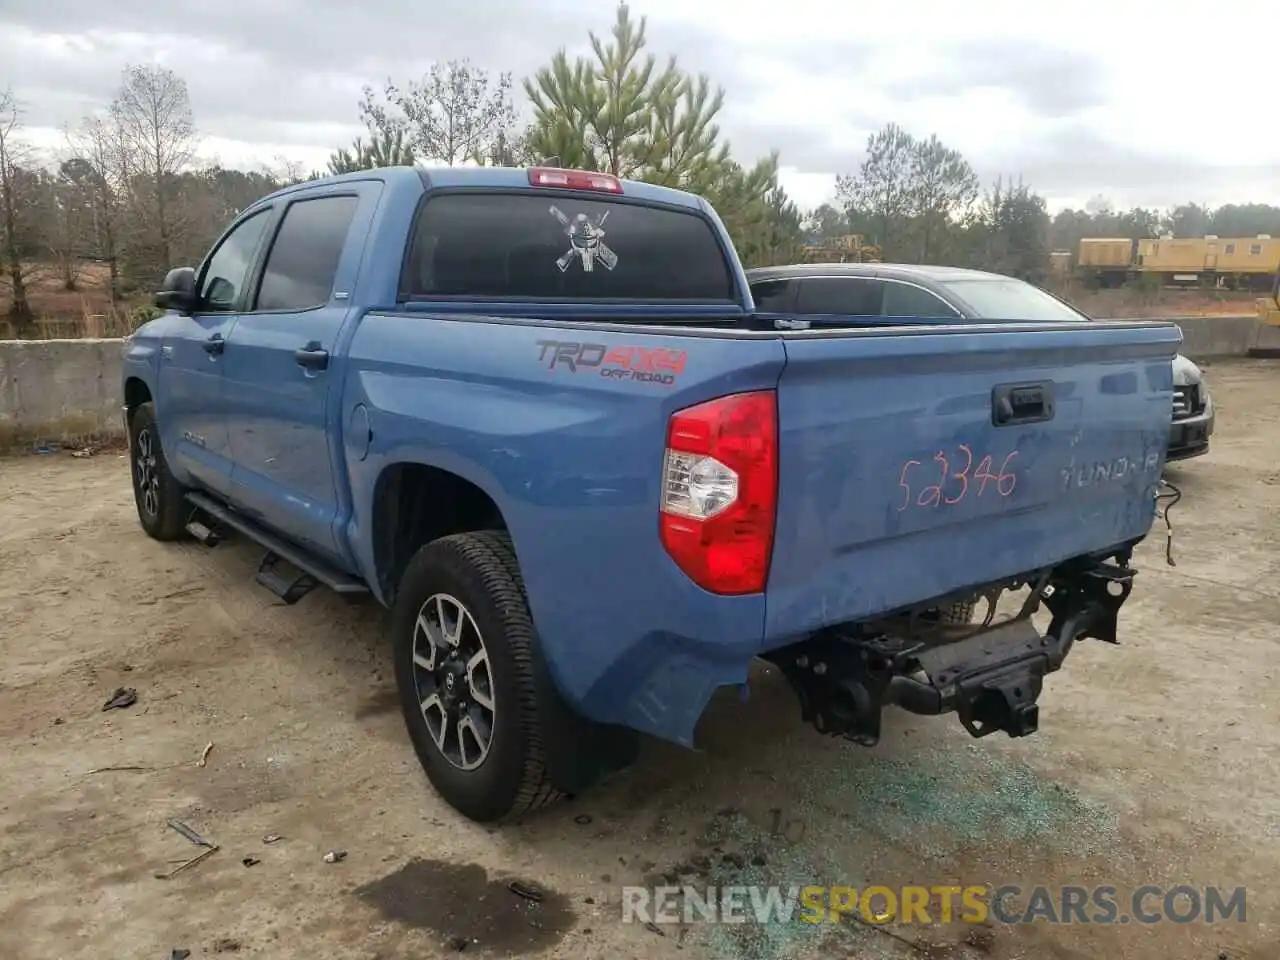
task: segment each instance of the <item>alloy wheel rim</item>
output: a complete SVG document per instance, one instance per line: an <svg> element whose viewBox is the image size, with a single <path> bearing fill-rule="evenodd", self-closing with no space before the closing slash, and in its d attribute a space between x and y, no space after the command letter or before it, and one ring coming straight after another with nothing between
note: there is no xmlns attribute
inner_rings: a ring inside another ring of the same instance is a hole
<svg viewBox="0 0 1280 960"><path fill-rule="evenodd" d="M489 655L476 621L465 605L452 595L437 592L422 603L415 621L412 649L415 694L427 729L437 750L455 768L471 772L480 767L488 757L492 743L495 717L495 700Z"/></svg>
<svg viewBox="0 0 1280 960"><path fill-rule="evenodd" d="M149 428L144 428L137 433L134 465L135 469L135 483L145 512L152 517L157 516L159 501L159 478L152 434Z"/></svg>

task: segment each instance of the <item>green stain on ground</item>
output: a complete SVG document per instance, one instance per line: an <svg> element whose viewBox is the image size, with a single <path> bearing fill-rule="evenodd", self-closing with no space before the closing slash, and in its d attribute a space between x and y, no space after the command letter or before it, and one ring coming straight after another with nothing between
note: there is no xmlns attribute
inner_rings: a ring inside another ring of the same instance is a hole
<svg viewBox="0 0 1280 960"><path fill-rule="evenodd" d="M909 851L924 865L931 860L944 860L966 852L1022 844L1037 855L1085 857L1113 850L1118 838L1118 821L1108 807L1040 774L1024 762L964 744L949 744L902 759L880 758L860 748L834 752L825 770L805 770L799 805L784 813L784 820L802 819L806 835L793 845L736 812L725 811L713 818L698 841L700 853L664 882L697 886L779 888L782 892L815 884L860 884L877 874L877 853L890 845ZM714 924L694 922L688 937L724 960L775 960L834 955L890 959L910 954L881 933L855 924L832 925L803 923L799 908L794 919ZM837 863L828 855L820 823L834 816L837 822L829 824L867 853L860 863Z"/></svg>
<svg viewBox="0 0 1280 960"><path fill-rule="evenodd" d="M695 886L734 887L756 887L758 901L768 896L771 887L781 899L810 885L844 883L819 851L780 839L735 811L724 811L713 819L698 842L705 851L695 876L679 880ZM857 956L871 959L892 956L878 951L877 937L859 928L833 927L829 924L813 924L800 919L804 913L798 901L789 921L776 914L762 922L755 919L755 910L749 898L745 901L748 918L743 923L694 924L693 935L715 955L731 960L792 960L804 957L825 957L831 954L823 945L835 934L846 947L857 945Z"/></svg>
<svg viewBox="0 0 1280 960"><path fill-rule="evenodd" d="M766 897L770 888L777 888L781 897L786 897L791 886L799 888L822 881L810 850L782 842L735 811L723 811L710 822L698 843L704 852L693 858L696 873L678 882L721 889L728 887L756 887L758 899ZM780 918L778 914L763 922L757 921L749 898L745 904L748 917L743 923L694 924L691 934L715 955L736 960L771 960L801 956L808 947L816 947L829 931L824 926L803 922L798 904L790 920Z"/></svg>
<svg viewBox="0 0 1280 960"><path fill-rule="evenodd" d="M1038 850L1088 857L1111 849L1118 836L1118 818L1106 805L1087 798L1067 786L1044 778L1023 762L979 750L934 750L902 760L863 755L845 767L834 767L814 781L807 793L809 801L847 817L853 829L880 836L929 856L947 857L976 846L1034 840Z"/></svg>

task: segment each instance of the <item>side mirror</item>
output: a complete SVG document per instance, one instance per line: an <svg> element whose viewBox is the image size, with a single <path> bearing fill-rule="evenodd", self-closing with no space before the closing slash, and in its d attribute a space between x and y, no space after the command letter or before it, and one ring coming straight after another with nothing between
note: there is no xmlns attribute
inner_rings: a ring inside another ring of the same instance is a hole
<svg viewBox="0 0 1280 960"><path fill-rule="evenodd" d="M170 270L166 275L160 289L154 296L153 303L160 310L172 310L182 313L192 313L197 305L196 278L194 269L189 267L181 267Z"/></svg>

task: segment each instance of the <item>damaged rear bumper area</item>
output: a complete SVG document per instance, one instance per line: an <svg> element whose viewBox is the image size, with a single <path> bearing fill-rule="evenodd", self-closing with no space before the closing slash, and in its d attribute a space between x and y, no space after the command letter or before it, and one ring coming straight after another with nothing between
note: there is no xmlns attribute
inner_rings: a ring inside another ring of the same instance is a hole
<svg viewBox="0 0 1280 960"><path fill-rule="evenodd" d="M1103 558L1081 558L976 591L968 597L941 598L865 624L831 629L806 641L771 652L767 658L784 672L799 696L804 718L823 733L871 746L880 739L882 709L890 704L920 715L956 714L969 733L978 738L1002 730L1011 737L1029 736L1039 728L1038 700L1046 676L1058 670L1077 640L1094 639L1117 644L1117 613L1131 591L1135 570L1129 566L1131 547ZM949 623L939 613L953 603L973 598L987 603L980 623ZM1003 620L996 620L996 602L1009 591L1030 588L1020 610ZM1043 607L1052 615L1048 629L1042 632L1031 619Z"/></svg>

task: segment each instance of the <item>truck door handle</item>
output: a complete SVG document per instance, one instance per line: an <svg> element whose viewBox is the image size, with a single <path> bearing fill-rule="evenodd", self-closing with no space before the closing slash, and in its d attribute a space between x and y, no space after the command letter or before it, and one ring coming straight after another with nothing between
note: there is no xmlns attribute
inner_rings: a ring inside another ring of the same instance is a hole
<svg viewBox="0 0 1280 960"><path fill-rule="evenodd" d="M996 385L992 392L992 421L995 426L1004 426L1044 422L1052 419L1054 415L1053 382Z"/></svg>
<svg viewBox="0 0 1280 960"><path fill-rule="evenodd" d="M225 349L226 341L221 333L213 333L202 345L205 352L211 355L221 355Z"/></svg>
<svg viewBox="0 0 1280 960"><path fill-rule="evenodd" d="M295 351L295 360L302 368L313 370L322 370L327 368L330 354L316 341L311 341L304 347Z"/></svg>

